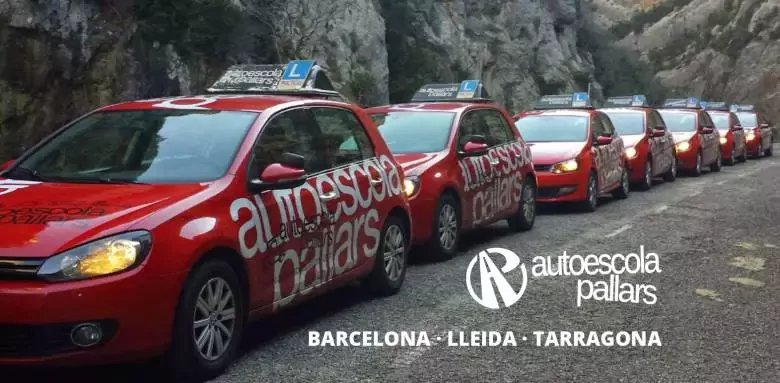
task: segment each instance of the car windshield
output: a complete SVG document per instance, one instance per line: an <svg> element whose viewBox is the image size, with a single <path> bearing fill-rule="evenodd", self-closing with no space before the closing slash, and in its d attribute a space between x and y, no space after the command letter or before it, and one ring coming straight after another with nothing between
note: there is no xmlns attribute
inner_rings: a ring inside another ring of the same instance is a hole
<svg viewBox="0 0 780 383"><path fill-rule="evenodd" d="M536 115L523 117L514 123L524 140L528 142L581 142L587 140L588 117L584 116L562 115Z"/></svg>
<svg viewBox="0 0 780 383"><path fill-rule="evenodd" d="M757 125L757 121L756 114L753 112L738 112L737 115L739 120L744 127L756 127Z"/></svg>
<svg viewBox="0 0 780 383"><path fill-rule="evenodd" d="M455 114L451 112L403 111L393 111L391 112L370 114L373 120L391 152L395 154L412 153L429 153L442 151L446 148L450 135Z"/></svg>
<svg viewBox="0 0 780 383"><path fill-rule="evenodd" d="M668 129L672 132L696 132L696 116L695 112L681 111L667 111L661 110L659 111Z"/></svg>
<svg viewBox="0 0 780 383"><path fill-rule="evenodd" d="M729 113L716 113L710 112L708 113L714 124L717 129L722 130L729 130Z"/></svg>
<svg viewBox="0 0 780 383"><path fill-rule="evenodd" d="M608 115L619 135L640 135L645 133L645 123L644 112L638 111L608 111L604 110L603 112Z"/></svg>
<svg viewBox="0 0 780 383"><path fill-rule="evenodd" d="M224 176L245 136L258 114L254 112L170 110L133 110L123 111L98 112L79 120L24 159L6 175L10 178L25 178L52 182L121 183L194 183L212 181Z"/></svg>

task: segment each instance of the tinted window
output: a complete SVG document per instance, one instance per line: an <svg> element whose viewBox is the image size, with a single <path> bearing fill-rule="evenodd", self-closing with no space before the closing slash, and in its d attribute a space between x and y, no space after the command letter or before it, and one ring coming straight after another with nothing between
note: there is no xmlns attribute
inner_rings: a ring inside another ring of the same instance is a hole
<svg viewBox="0 0 780 383"><path fill-rule="evenodd" d="M305 169L307 173L315 173L330 168L329 159L326 155L322 137L318 132L316 124L309 113L302 108L284 112L272 118L263 129L254 151L252 164L249 177L258 177L269 164L281 162L283 153L287 152L305 156Z"/></svg>
<svg viewBox="0 0 780 383"><path fill-rule="evenodd" d="M701 112L699 115L699 125L703 127L714 127L714 124L709 114L705 112Z"/></svg>
<svg viewBox="0 0 780 383"><path fill-rule="evenodd" d="M248 130L257 117L257 113L222 111L138 110L133 111L99 112L82 119L48 142L22 162L20 166L37 172L39 176L74 181L106 180L150 183L182 183L211 181L224 176L233 160Z"/></svg>
<svg viewBox="0 0 780 383"><path fill-rule="evenodd" d="M426 153L443 151L447 146L455 114L450 112L430 112L394 111L393 112L372 114L371 116L392 153Z"/></svg>
<svg viewBox="0 0 780 383"><path fill-rule="evenodd" d="M660 114L656 111L651 111L649 115L652 116L652 125L650 126L651 130L653 130L660 126L666 129L666 125L663 119Z"/></svg>
<svg viewBox="0 0 780 383"><path fill-rule="evenodd" d="M744 127L756 127L757 125L757 121L756 114L753 112L739 112L737 113L736 113L739 119Z"/></svg>
<svg viewBox="0 0 780 383"><path fill-rule="evenodd" d="M607 132L604 127L602 121L598 118L594 118L591 126L592 136L594 140L598 137L601 136L607 135Z"/></svg>
<svg viewBox="0 0 780 383"><path fill-rule="evenodd" d="M669 131L674 132L694 132L697 130L696 121L696 116L695 112L679 111L659 111Z"/></svg>
<svg viewBox="0 0 780 383"><path fill-rule="evenodd" d="M501 145L515 140L514 135L511 130L510 126L499 112L494 110L481 110L477 112L483 117L487 128L487 132L489 135L488 139L491 140L494 145Z"/></svg>
<svg viewBox="0 0 780 383"><path fill-rule="evenodd" d="M373 157L374 151L372 144L362 125L353 112L343 109L322 107L310 109L319 127L323 137L322 146L326 156L331 159L331 166L335 167Z"/></svg>
<svg viewBox="0 0 780 383"><path fill-rule="evenodd" d="M726 113L718 113L708 112L709 116L717 129L722 130L729 130L730 114Z"/></svg>
<svg viewBox="0 0 780 383"><path fill-rule="evenodd" d="M587 140L588 121L589 117L583 116L564 116L542 115L525 116L518 120L515 125L525 141L532 142L581 142Z"/></svg>
<svg viewBox="0 0 780 383"><path fill-rule="evenodd" d="M621 135L636 135L643 134L645 131L644 113L636 111L627 111L615 112L611 111L607 112L603 112L608 116L618 134Z"/></svg>

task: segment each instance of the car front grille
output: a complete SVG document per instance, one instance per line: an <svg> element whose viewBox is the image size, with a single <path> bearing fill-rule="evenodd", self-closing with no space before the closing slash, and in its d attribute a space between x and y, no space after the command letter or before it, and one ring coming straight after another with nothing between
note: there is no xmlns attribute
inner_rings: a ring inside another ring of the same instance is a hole
<svg viewBox="0 0 780 383"><path fill-rule="evenodd" d="M46 259L9 258L0 258L0 280L33 280L37 278L37 271Z"/></svg>
<svg viewBox="0 0 780 383"><path fill-rule="evenodd" d="M534 170L538 172L548 172L552 170L552 165L534 165Z"/></svg>

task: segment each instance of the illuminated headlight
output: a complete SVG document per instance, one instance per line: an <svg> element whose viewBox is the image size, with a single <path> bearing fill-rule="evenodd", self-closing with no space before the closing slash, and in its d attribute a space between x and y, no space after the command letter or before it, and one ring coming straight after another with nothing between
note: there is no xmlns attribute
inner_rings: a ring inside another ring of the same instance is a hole
<svg viewBox="0 0 780 383"><path fill-rule="evenodd" d="M723 145L727 144L727 138L725 137L720 137L719 140L721 145Z"/></svg>
<svg viewBox="0 0 780 383"><path fill-rule="evenodd" d="M73 281L109 275L132 269L140 265L148 254L151 247L151 234L145 231L138 231L118 235L98 240L61 253L46 260L38 271L38 276L50 282Z"/></svg>
<svg viewBox="0 0 780 383"><path fill-rule="evenodd" d="M575 158L557 163L552 166L552 173L558 174L576 171L578 168L578 164Z"/></svg>
<svg viewBox="0 0 780 383"><path fill-rule="evenodd" d="M636 157L637 156L637 152L635 148L631 147L625 149L625 154L628 159L632 159Z"/></svg>
<svg viewBox="0 0 780 383"><path fill-rule="evenodd" d="M688 142L682 142L677 144L677 150L680 152L684 152L690 149L690 143Z"/></svg>
<svg viewBox="0 0 780 383"><path fill-rule="evenodd" d="M404 192L407 197L411 197L419 191L420 181L418 177L414 176L410 176L405 178L404 183Z"/></svg>
<svg viewBox="0 0 780 383"><path fill-rule="evenodd" d="M748 141L752 141L756 137L754 132L751 132L746 135L746 140Z"/></svg>

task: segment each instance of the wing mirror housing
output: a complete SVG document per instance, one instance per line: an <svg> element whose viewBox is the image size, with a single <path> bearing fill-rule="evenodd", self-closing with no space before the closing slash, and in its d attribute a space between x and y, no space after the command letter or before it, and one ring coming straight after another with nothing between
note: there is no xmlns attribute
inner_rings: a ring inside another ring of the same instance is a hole
<svg viewBox="0 0 780 383"><path fill-rule="evenodd" d="M250 192L258 192L266 190L272 190L291 189L302 185L306 182L305 175L305 158L300 155L292 153L284 153L280 162L271 164L265 167L258 178L250 181Z"/></svg>
<svg viewBox="0 0 780 383"><path fill-rule="evenodd" d="M466 141L463 145L461 150L461 154L466 156L479 155L484 153L488 148L487 140L484 136L478 135L472 135L466 137Z"/></svg>
<svg viewBox="0 0 780 383"><path fill-rule="evenodd" d="M744 130L743 126L739 124L735 124L732 128L731 130L734 131L740 131Z"/></svg>
<svg viewBox="0 0 780 383"><path fill-rule="evenodd" d="M714 129L710 127L702 127L700 132L703 134L712 134L714 131Z"/></svg>
<svg viewBox="0 0 780 383"><path fill-rule="evenodd" d="M13 165L14 161L15 160L9 160L1 164L0 167L0 172L4 171L8 169Z"/></svg>
<svg viewBox="0 0 780 383"><path fill-rule="evenodd" d="M760 128L768 128L770 125L766 123L762 123L761 125L760 123Z"/></svg>
<svg viewBox="0 0 780 383"><path fill-rule="evenodd" d="M654 137L663 137L666 135L666 131L665 130L657 129L657 128L652 132L651 136Z"/></svg>
<svg viewBox="0 0 780 383"><path fill-rule="evenodd" d="M612 137L606 136L598 136L596 140L596 145L600 146L605 145L612 143L613 139Z"/></svg>

